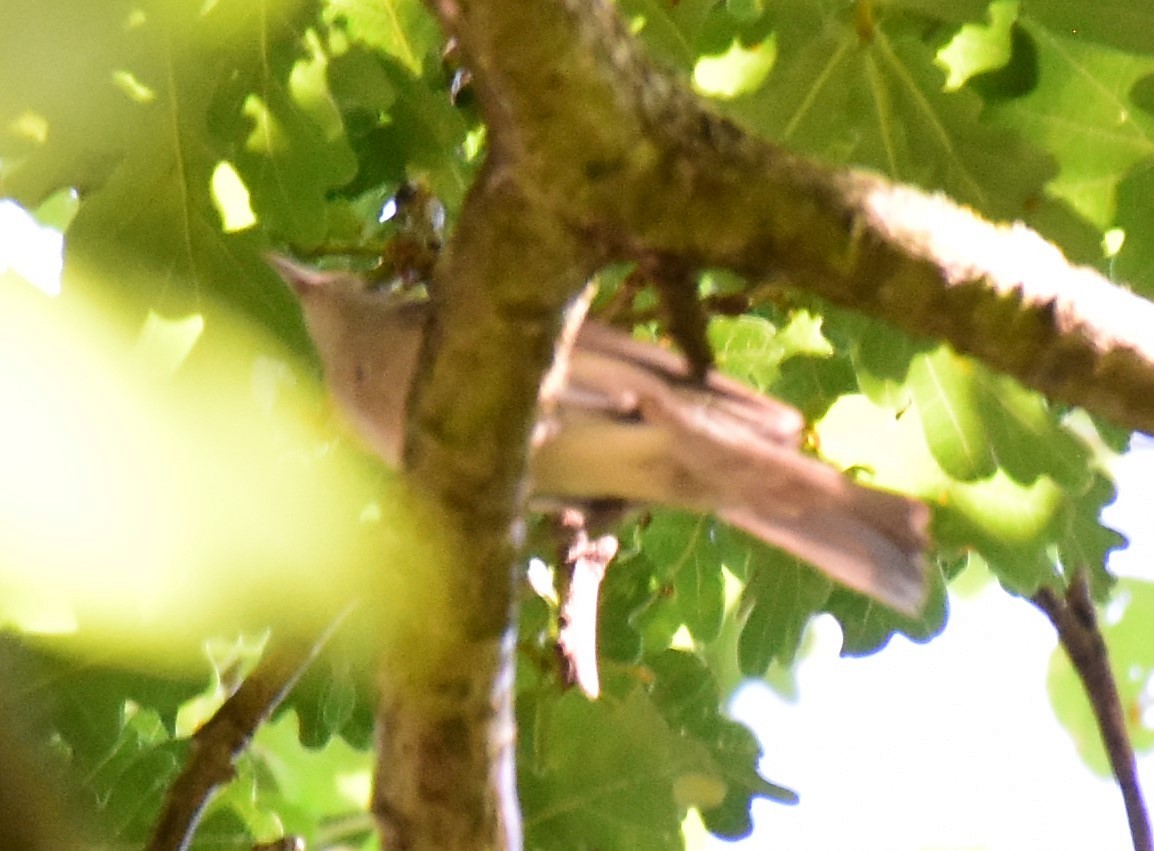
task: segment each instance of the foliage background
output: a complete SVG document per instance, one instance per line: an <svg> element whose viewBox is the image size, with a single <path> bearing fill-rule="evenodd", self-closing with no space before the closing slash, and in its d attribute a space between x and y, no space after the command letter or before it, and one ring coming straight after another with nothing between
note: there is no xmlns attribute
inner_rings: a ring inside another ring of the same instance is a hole
<svg viewBox="0 0 1154 851"><path fill-rule="evenodd" d="M3 421L0 576L6 590L0 615L14 636L3 652L18 701L72 771L110 836L131 842L144 835L186 748L184 737L248 667L267 630L314 632L355 596L372 595L374 617L415 619L429 590L375 569L406 537L389 525L388 475L341 440L324 413L296 308L260 257L272 245L308 255L379 243L396 224L378 222L379 211L405 178L423 178L454 216L485 144L467 95L454 105L439 31L416 0L361 0L105 4L13 0L0 27L0 192L66 232L63 293L51 303L3 280ZM940 631L947 611L943 582L978 560L1012 593L1025 594L1081 565L1106 597L1105 555L1122 540L1098 520L1114 492L1101 464L1127 437L1077 411L1065 411L950 351L795 295L776 294L742 317L717 319L710 330L721 367L798 405L815 423L823 456L875 482L921 495L933 505L941 580L924 621L898 618L712 521L660 513L622 532L623 554L605 581L601 630L606 699L594 704L560 691L549 659L550 601L534 596L524 602L518 703L522 797L531 847L680 848L683 813L696 805L708 829L730 837L747 831L750 797L790 800L791 793L757 774L757 741L717 707L743 676L787 682L812 614L827 610L841 623L846 655L874 653L897 631L921 642ZM1154 282L1149 240L1154 113L1154 14L1141 3L776 0L621 0L620 10L659 63L684 76L746 127L831 164L855 163L948 195L996 219L1023 219L1083 261L1149 295ZM238 847L291 830L321 849L340 841L372 845L362 817L369 723L361 667L376 632L351 625L245 757L237 782L214 803L198 847ZM1140 710L1152 661L1139 641L1115 642L1127 704ZM1143 622L1149 586L1129 579L1116 635ZM1149 748L1151 732L1134 711L1136 744ZM734 286L724 275L706 274L703 291ZM1077 706L1069 682L1057 689L1059 707ZM1061 717L1081 731L1085 714L1068 707Z"/></svg>

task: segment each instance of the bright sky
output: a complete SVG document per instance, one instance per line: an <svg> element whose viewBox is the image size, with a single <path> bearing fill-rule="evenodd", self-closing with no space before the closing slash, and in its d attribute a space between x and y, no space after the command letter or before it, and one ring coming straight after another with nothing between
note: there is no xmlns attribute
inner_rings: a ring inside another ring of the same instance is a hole
<svg viewBox="0 0 1154 851"><path fill-rule="evenodd" d="M755 808L755 835L740 844L711 843L710 849L775 848L796 851L1109 851L1132 848L1121 797L1112 780L1099 779L1085 767L1052 710L1044 683L1055 636L1047 620L1028 604L990 586L973 599L951 598L951 616L943 635L923 647L900 639L878 656L853 661L837 658L841 634L832 620L818 622L816 649L798 668L799 701L792 705L762 686L748 687L733 700L732 712L756 731L766 755L761 766L767 777L800 793L802 803L792 808L759 800ZM1120 499L1107 510L1106 521L1131 537L1131 547L1116 554L1112 567L1120 573L1154 580L1154 533L1149 526L1150 482L1154 482L1154 441L1141 437L1116 470ZM1143 791L1154 789L1154 754L1140 760Z"/></svg>
<svg viewBox="0 0 1154 851"><path fill-rule="evenodd" d="M756 731L766 753L762 768L768 778L800 792L801 804L792 808L760 800L755 806L755 834L740 845L710 842L709 849L770 848L800 851L1107 851L1131 848L1121 797L1112 782L1091 775L1055 718L1044 684L1054 637L1048 621L1029 605L991 586L974 598L952 597L950 620L942 636L922 647L900 639L878 656L856 660L839 660L840 634L831 619L816 622L816 646L798 668L799 700L793 705L761 686L746 687L734 700L732 712ZM1154 533L1147 524L1154 471L1154 441L1142 438L1116 469L1120 498L1107 512L1107 521L1131 537L1131 548L1116 555L1113 567L1120 573L1154 580ZM59 286L61 237L54 231L38 227L16 205L0 201L0 275L10 268L53 293ZM1154 755L1142 760L1144 790L1154 789Z"/></svg>

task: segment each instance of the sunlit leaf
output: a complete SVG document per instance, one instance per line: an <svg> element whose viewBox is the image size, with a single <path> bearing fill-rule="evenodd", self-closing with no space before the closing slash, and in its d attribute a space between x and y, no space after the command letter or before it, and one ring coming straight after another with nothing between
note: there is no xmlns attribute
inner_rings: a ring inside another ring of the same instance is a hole
<svg viewBox="0 0 1154 851"><path fill-rule="evenodd" d="M996 460L990 444L990 437L978 407L980 389L977 368L972 362L959 357L943 347L932 353L916 357L911 367L910 384L925 432L926 440L936 460L947 473L962 482L990 476L996 469Z"/></svg>
<svg viewBox="0 0 1154 851"><path fill-rule="evenodd" d="M1131 103L1129 93L1135 82L1154 71L1154 56L1136 56L1031 24L1028 17L1022 23L1037 49L1038 85L1025 96L997 104L987 113L993 121L1027 135L1054 155L1061 170L1048 184L1048 190L1072 205L1082 216L1103 230L1110 225L1115 214L1117 182L1133 164L1154 154L1154 119ZM1071 104L1079 104L1076 122L1067 118ZM1036 12L1032 4L1028 8L1032 16Z"/></svg>
<svg viewBox="0 0 1154 851"><path fill-rule="evenodd" d="M876 168L901 181L944 189L955 198L996 216L1021 217L1053 169L1043 154L1015 134L980 121L982 103L972 91L943 92L945 80L918 28L905 16L878 14L862 33L863 22L853 11L869 4L846 4L836 12L804 0L775 3L777 62L763 87L749 97L733 101L730 108L746 122L784 144L835 162L851 162ZM937 4L939 14L949 15L943 4Z"/></svg>
<svg viewBox="0 0 1154 851"><path fill-rule="evenodd" d="M380 50L400 63L412 74L419 76L423 73L426 58L431 54L435 54L441 38L434 20L426 6L418 0L328 0L326 7L326 18L345 27L352 37Z"/></svg>

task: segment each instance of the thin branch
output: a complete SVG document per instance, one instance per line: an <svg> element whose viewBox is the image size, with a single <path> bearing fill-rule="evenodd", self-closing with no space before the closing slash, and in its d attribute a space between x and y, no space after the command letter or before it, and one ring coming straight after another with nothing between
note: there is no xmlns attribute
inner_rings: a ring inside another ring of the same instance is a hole
<svg viewBox="0 0 1154 851"><path fill-rule="evenodd" d="M694 381L703 382L707 373L714 365L714 357L707 338L707 315L698 297L696 271L680 262L666 258L654 258L639 268L652 282L659 296L667 326L671 335L678 344L690 365L690 376Z"/></svg>
<svg viewBox="0 0 1154 851"><path fill-rule="evenodd" d="M1091 704L1112 769L1123 796L1135 851L1151 851L1154 847L1149 819L1139 783L1134 753L1130 742L1118 689L1109 665L1107 648L1098 623L1085 573L1080 571L1072 581L1064 599L1048 588L1041 588L1032 599L1033 603L1047 615L1057 631L1059 639L1082 683Z"/></svg>
<svg viewBox="0 0 1154 851"><path fill-rule="evenodd" d="M599 697L600 689L598 669L597 636L600 586L608 566L616 554L619 542L611 534L591 540L586 527L586 520L581 511L570 508L562 511L555 522L560 540L559 552L561 574L558 649L562 662L562 674L567 685L578 685L591 700Z"/></svg>
<svg viewBox="0 0 1154 851"><path fill-rule="evenodd" d="M315 658L335 629L335 624L320 639L308 646L295 641L272 641L257 665L240 686L193 736L188 760L169 790L147 851L182 851L189 846L200 818L214 791L234 778L234 761L247 747L260 725L265 722Z"/></svg>

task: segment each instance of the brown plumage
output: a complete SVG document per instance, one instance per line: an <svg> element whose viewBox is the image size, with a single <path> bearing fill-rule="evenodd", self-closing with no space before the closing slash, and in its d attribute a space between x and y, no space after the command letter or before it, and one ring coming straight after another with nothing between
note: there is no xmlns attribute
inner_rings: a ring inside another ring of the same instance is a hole
<svg viewBox="0 0 1154 851"><path fill-rule="evenodd" d="M589 320L581 328L569 360L567 377L535 448L530 468L534 494L551 504L609 499L641 504L661 504L717 517L810 563L830 577L906 614L916 614L924 603L927 587L923 555L927 543L928 509L916 500L857 484L840 472L801 452L804 420L795 409L714 372L701 385L689 381L684 358ZM358 435L390 465L400 464L407 400L430 305L392 294L372 292L352 273L319 272L275 256L271 261L298 295L333 398Z"/></svg>

